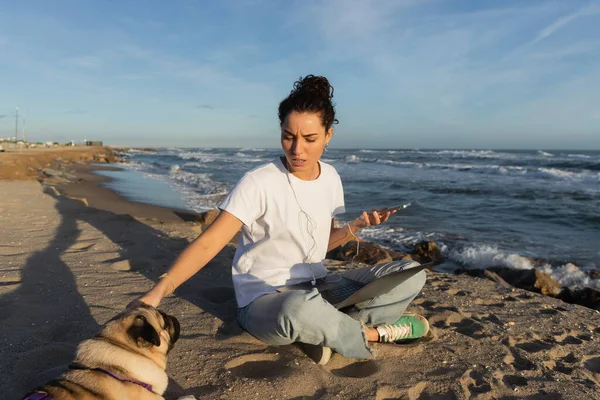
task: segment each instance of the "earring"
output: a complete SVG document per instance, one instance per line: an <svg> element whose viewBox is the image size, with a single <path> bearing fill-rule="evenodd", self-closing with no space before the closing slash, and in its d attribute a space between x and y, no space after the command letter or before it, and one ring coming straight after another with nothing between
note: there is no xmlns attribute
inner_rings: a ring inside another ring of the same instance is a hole
<svg viewBox="0 0 600 400"><path fill-rule="evenodd" d="M326 143L324 149L324 151L327 151L328 147L328 143Z"/></svg>

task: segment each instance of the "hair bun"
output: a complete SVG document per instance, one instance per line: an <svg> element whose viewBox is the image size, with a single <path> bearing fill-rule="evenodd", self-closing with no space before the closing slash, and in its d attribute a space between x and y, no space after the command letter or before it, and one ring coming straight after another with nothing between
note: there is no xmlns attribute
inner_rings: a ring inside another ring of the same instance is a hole
<svg viewBox="0 0 600 400"><path fill-rule="evenodd" d="M303 93L306 94L316 95L317 97L324 98L330 101L333 97L334 90L325 76L320 76L308 75L303 78L302 77L297 81L295 82L294 87L290 94L291 95Z"/></svg>

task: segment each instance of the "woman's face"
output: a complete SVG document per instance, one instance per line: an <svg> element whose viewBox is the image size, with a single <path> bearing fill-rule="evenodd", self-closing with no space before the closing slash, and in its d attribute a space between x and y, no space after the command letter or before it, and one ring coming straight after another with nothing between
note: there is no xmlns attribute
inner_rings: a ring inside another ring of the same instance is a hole
<svg viewBox="0 0 600 400"><path fill-rule="evenodd" d="M286 118L281 126L281 144L291 173L297 177L304 180L309 180L316 179L319 174L317 163L323 153L325 146L329 141L333 132L331 127L327 133L321 121L320 115L316 113L292 111Z"/></svg>

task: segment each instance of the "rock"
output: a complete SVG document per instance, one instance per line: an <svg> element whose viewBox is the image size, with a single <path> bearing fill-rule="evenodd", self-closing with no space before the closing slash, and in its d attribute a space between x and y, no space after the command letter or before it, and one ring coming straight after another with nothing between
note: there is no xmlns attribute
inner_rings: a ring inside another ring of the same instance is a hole
<svg viewBox="0 0 600 400"><path fill-rule="evenodd" d="M484 270L484 276L489 279L497 283L506 288L511 288L513 287L497 274L492 271L486 270Z"/></svg>
<svg viewBox="0 0 600 400"><path fill-rule="evenodd" d="M335 260L368 264L372 265L382 263L389 262L396 259L402 259L407 255L405 254L386 249L376 244L364 241L360 241L358 255L356 255L357 245L356 240L352 240L328 253L326 258Z"/></svg>
<svg viewBox="0 0 600 400"><path fill-rule="evenodd" d="M388 250L389 253L392 258L392 260L396 261L399 260L413 260L413 258L411 254L403 253L392 250Z"/></svg>
<svg viewBox="0 0 600 400"><path fill-rule="evenodd" d="M590 279L592 279L596 280L600 279L600 270L591 270L587 272Z"/></svg>
<svg viewBox="0 0 600 400"><path fill-rule="evenodd" d="M412 258L422 264L432 262L436 264L439 264L445 260L441 253L436 243L432 241L421 241L416 245L412 254Z"/></svg>
<svg viewBox="0 0 600 400"><path fill-rule="evenodd" d="M534 287L539 290L544 295L555 297L561 292L561 288L559 284L547 274L544 273L536 269L535 272L536 282L535 280Z"/></svg>
<svg viewBox="0 0 600 400"><path fill-rule="evenodd" d="M559 284L548 275L536 269L523 270L519 269L514 269L506 267L492 267L487 269L495 273L508 283L515 287L550 296L557 296L560 292L561 289Z"/></svg>
<svg viewBox="0 0 600 400"><path fill-rule="evenodd" d="M51 168L45 168L43 171L44 174L49 177L55 178L61 181L68 182L76 180L77 177L73 174L63 171Z"/></svg>
<svg viewBox="0 0 600 400"><path fill-rule="evenodd" d="M210 225L217 217L220 213L221 212L217 209L213 209L213 210L208 211L201 214L200 215L197 220L200 224L202 224L203 229L204 229Z"/></svg>
<svg viewBox="0 0 600 400"><path fill-rule="evenodd" d="M584 306L593 309L600 310L600 291L591 288L575 289L565 288L557 297L562 300L568 303L576 304Z"/></svg>

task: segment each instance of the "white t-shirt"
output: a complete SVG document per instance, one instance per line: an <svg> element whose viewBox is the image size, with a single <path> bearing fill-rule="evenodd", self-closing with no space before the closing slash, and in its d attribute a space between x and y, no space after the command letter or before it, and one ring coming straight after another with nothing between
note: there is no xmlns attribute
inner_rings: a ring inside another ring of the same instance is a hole
<svg viewBox="0 0 600 400"><path fill-rule="evenodd" d="M321 173L317 179L309 181L302 180L289 173L279 157L271 162L256 168L246 173L219 206L220 209L229 212L243 222L242 232L233 261L232 276L238 306L243 307L262 295L274 292L278 287L307 281L325 276L327 271L323 264L327 250L331 228L331 221L334 216L345 211L341 179L333 166L320 161Z"/></svg>

